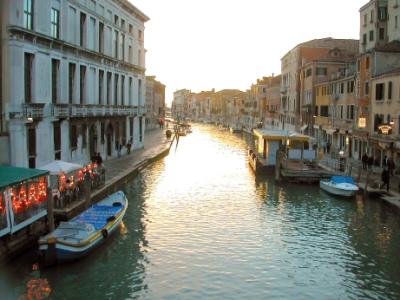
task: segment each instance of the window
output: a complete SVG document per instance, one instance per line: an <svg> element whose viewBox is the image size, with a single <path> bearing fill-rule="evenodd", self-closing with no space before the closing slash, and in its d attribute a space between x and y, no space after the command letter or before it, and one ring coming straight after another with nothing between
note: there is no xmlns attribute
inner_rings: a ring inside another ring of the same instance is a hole
<svg viewBox="0 0 400 300"><path fill-rule="evenodd" d="M141 96L142 90L141 92L142 86L142 81L140 78L138 81L138 104L140 107L141 103Z"/></svg>
<svg viewBox="0 0 400 300"><path fill-rule="evenodd" d="M111 72L107 72L107 82L106 89L107 105L110 105L111 103L111 84L112 76Z"/></svg>
<svg viewBox="0 0 400 300"><path fill-rule="evenodd" d="M393 86L392 88L393 84L392 81L389 81L388 84L388 100L391 100L392 98L392 90Z"/></svg>
<svg viewBox="0 0 400 300"><path fill-rule="evenodd" d="M369 69L369 57L366 57L366 69Z"/></svg>
<svg viewBox="0 0 400 300"><path fill-rule="evenodd" d="M116 74L114 76L114 105L118 105L118 86L119 76L120 75Z"/></svg>
<svg viewBox="0 0 400 300"><path fill-rule="evenodd" d="M141 50L138 50L138 65L141 66Z"/></svg>
<svg viewBox="0 0 400 300"><path fill-rule="evenodd" d="M128 28L130 29L128 31L131 35L133 32L133 25L131 24L129 24Z"/></svg>
<svg viewBox="0 0 400 300"><path fill-rule="evenodd" d="M353 120L354 118L354 105L347 105L346 116L347 120Z"/></svg>
<svg viewBox="0 0 400 300"><path fill-rule="evenodd" d="M75 71L76 67L74 63L69 63L69 73L68 78L69 83L68 84L68 90L69 104L72 104L74 99L75 87Z"/></svg>
<svg viewBox="0 0 400 300"><path fill-rule="evenodd" d="M385 29L383 28L379 28L379 40L384 40L385 38Z"/></svg>
<svg viewBox="0 0 400 300"><path fill-rule="evenodd" d="M370 23L373 23L374 19L374 10L371 10L370 13Z"/></svg>
<svg viewBox="0 0 400 300"><path fill-rule="evenodd" d="M35 168L36 166L36 132L35 127L29 127L27 128L28 142L28 164L29 168Z"/></svg>
<svg viewBox="0 0 400 300"><path fill-rule="evenodd" d="M24 58L24 77L25 97L25 102L27 103L31 103L32 101L32 89L33 83L32 85L33 75L33 63L34 55L30 53L25 53Z"/></svg>
<svg viewBox="0 0 400 300"><path fill-rule="evenodd" d="M366 45L367 41L367 35L365 32L363 35L363 40L362 44L365 45Z"/></svg>
<svg viewBox="0 0 400 300"><path fill-rule="evenodd" d="M101 135L100 133L101 137L101 144L104 144L105 140L104 136L105 134L105 126L104 122L101 122Z"/></svg>
<svg viewBox="0 0 400 300"><path fill-rule="evenodd" d="M85 47L86 45L86 14L82 13L80 15L80 45L81 47Z"/></svg>
<svg viewBox="0 0 400 300"><path fill-rule="evenodd" d="M129 63L133 63L132 60L132 46L129 46L128 49L128 61Z"/></svg>
<svg viewBox="0 0 400 300"><path fill-rule="evenodd" d="M85 102L86 77L86 66L80 66L80 104L84 104Z"/></svg>
<svg viewBox="0 0 400 300"><path fill-rule="evenodd" d="M310 68L308 68L305 73L305 76L306 78L312 75L312 69Z"/></svg>
<svg viewBox="0 0 400 300"><path fill-rule="evenodd" d="M114 35L114 57L118 59L118 39L119 35L117 30L115 30Z"/></svg>
<svg viewBox="0 0 400 300"><path fill-rule="evenodd" d="M374 32L372 29L369 33L369 41L374 41Z"/></svg>
<svg viewBox="0 0 400 300"><path fill-rule="evenodd" d="M320 116L324 117L328 117L329 116L328 111L328 106L326 105L321 105L320 108Z"/></svg>
<svg viewBox="0 0 400 300"><path fill-rule="evenodd" d="M378 10L378 17L380 21L385 21L387 17L387 8L385 7L379 7Z"/></svg>
<svg viewBox="0 0 400 300"><path fill-rule="evenodd" d="M398 16L395 16L395 17L394 21L395 19L394 26L396 30L398 27Z"/></svg>
<svg viewBox="0 0 400 300"><path fill-rule="evenodd" d="M104 53L104 24L101 22L99 22L99 39L98 37L99 45L99 51L100 53Z"/></svg>
<svg viewBox="0 0 400 300"><path fill-rule="evenodd" d="M84 124L82 126L82 148L86 148L87 146L87 126L88 125Z"/></svg>
<svg viewBox="0 0 400 300"><path fill-rule="evenodd" d="M128 86L129 90L129 95L128 104L131 104L132 102L132 93L133 85L132 87L133 82L132 81L132 77L129 77L129 88Z"/></svg>
<svg viewBox="0 0 400 300"><path fill-rule="evenodd" d="M61 160L61 129L60 122L54 122L53 125L53 133L54 151L54 159L57 160Z"/></svg>
<svg viewBox="0 0 400 300"><path fill-rule="evenodd" d="M125 35L123 34L121 34L121 42L120 40L121 44L120 46L121 48L121 60L125 60Z"/></svg>
<svg viewBox="0 0 400 300"><path fill-rule="evenodd" d="M383 123L383 115L377 114L375 114L374 119L374 131L378 131L378 127Z"/></svg>
<svg viewBox="0 0 400 300"><path fill-rule="evenodd" d="M59 87L59 69L60 61L56 59L52 59L52 102L54 104L56 104L58 101Z"/></svg>
<svg viewBox="0 0 400 300"><path fill-rule="evenodd" d="M54 38L58 39L59 37L59 10L52 8L51 11L51 36Z"/></svg>
<svg viewBox="0 0 400 300"><path fill-rule="evenodd" d="M326 68L317 68L316 72L317 74L317 76L324 76L328 75L328 69Z"/></svg>
<svg viewBox="0 0 400 300"><path fill-rule="evenodd" d="M116 15L114 15L114 23L117 27L119 24L118 25L119 22L119 17Z"/></svg>
<svg viewBox="0 0 400 300"><path fill-rule="evenodd" d="M121 27L124 31L125 29L125 20L121 18Z"/></svg>
<svg viewBox="0 0 400 300"><path fill-rule="evenodd" d="M143 37L142 36L142 30L138 30L138 37L139 41L141 41Z"/></svg>
<svg viewBox="0 0 400 300"><path fill-rule="evenodd" d="M380 84L376 84L376 93L375 98L378 102L378 100L383 100L384 98L384 83L378 83Z"/></svg>
<svg viewBox="0 0 400 300"><path fill-rule="evenodd" d="M24 27L31 30L33 29L33 16L34 0L24 0Z"/></svg>
<svg viewBox="0 0 400 300"><path fill-rule="evenodd" d="M71 125L70 132L70 146L72 149L76 149L77 147L77 126L75 125Z"/></svg>
<svg viewBox="0 0 400 300"><path fill-rule="evenodd" d="M121 75L121 104L124 105L125 105L125 76Z"/></svg>
<svg viewBox="0 0 400 300"><path fill-rule="evenodd" d="M104 102L104 72L103 70L99 70L99 95L98 104L103 104Z"/></svg>
<svg viewBox="0 0 400 300"><path fill-rule="evenodd" d="M365 84L365 95L369 95L369 84L367 81Z"/></svg>
<svg viewBox="0 0 400 300"><path fill-rule="evenodd" d="M367 24L367 15L366 13L363 17L363 25L366 26Z"/></svg>
<svg viewBox="0 0 400 300"><path fill-rule="evenodd" d="M342 94L344 94L344 83L342 83L344 82L340 83L340 89L339 93Z"/></svg>

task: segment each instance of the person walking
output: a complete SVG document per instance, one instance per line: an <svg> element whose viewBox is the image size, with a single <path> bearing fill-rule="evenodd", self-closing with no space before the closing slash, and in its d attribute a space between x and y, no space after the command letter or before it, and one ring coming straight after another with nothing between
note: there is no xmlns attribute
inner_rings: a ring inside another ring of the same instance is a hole
<svg viewBox="0 0 400 300"><path fill-rule="evenodd" d="M367 169L368 161L368 157L367 153L364 153L362 157L362 165L364 170Z"/></svg>
<svg viewBox="0 0 400 300"><path fill-rule="evenodd" d="M383 183L380 187L380 189L382 189L385 185L388 192L389 190L389 185L390 177L388 169L385 167L382 172L381 177L381 178L383 182Z"/></svg>

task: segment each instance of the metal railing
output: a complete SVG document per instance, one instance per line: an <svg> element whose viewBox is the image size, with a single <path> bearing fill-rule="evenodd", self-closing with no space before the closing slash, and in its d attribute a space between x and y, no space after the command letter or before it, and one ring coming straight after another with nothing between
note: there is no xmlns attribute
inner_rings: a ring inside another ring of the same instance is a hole
<svg viewBox="0 0 400 300"><path fill-rule="evenodd" d="M56 104L34 103L23 103L25 104L10 106L7 115L7 119L42 119L46 117L61 118L75 117L79 118L90 117L115 116L125 116L142 115L146 113L146 107L128 106L114 106L92 105L66 104Z"/></svg>

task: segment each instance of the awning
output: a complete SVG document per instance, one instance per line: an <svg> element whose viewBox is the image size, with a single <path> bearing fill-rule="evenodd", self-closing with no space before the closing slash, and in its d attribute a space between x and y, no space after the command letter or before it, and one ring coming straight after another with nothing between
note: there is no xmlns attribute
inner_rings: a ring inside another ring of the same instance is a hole
<svg viewBox="0 0 400 300"><path fill-rule="evenodd" d="M306 124L301 127L301 131L304 131L308 126L308 124Z"/></svg>
<svg viewBox="0 0 400 300"><path fill-rule="evenodd" d="M7 166L3 166L1 167L0 168L0 189L6 188L6 187L18 184L27 180L28 180L43 176L48 175L48 171L41 170L30 168L11 167Z"/></svg>
<svg viewBox="0 0 400 300"><path fill-rule="evenodd" d="M326 133L331 135L332 134L337 131L335 130L337 129L322 129L327 132Z"/></svg>
<svg viewBox="0 0 400 300"><path fill-rule="evenodd" d="M40 169L49 171L51 175L57 175L61 173L69 173L83 168L83 166L79 164L66 162L60 160L56 160L44 166L40 167Z"/></svg>
<svg viewBox="0 0 400 300"><path fill-rule="evenodd" d="M320 129L320 125L318 125L314 124L313 127L315 129Z"/></svg>

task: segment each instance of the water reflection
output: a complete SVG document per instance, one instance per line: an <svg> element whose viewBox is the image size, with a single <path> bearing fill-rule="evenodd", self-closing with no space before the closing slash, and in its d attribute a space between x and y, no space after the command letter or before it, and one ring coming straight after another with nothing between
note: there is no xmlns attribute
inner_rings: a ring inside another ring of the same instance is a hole
<svg viewBox="0 0 400 300"><path fill-rule="evenodd" d="M400 278L399 267L400 227L399 214L382 203L358 197L352 201L333 197L321 191L317 185L303 185L276 183L272 176L256 176L248 166L245 138L208 126L200 125L193 128L193 133L181 139L176 149L163 160L152 165L124 188L130 204L119 233L98 251L76 263L43 270L31 270L34 258L18 260L15 265L6 267L5 276L0 274L0 288L10 300L27 293L27 283L33 279L47 280L51 299L82 299L82 294L94 299L351 299L400 299ZM39 282L47 289L46 281Z"/></svg>

